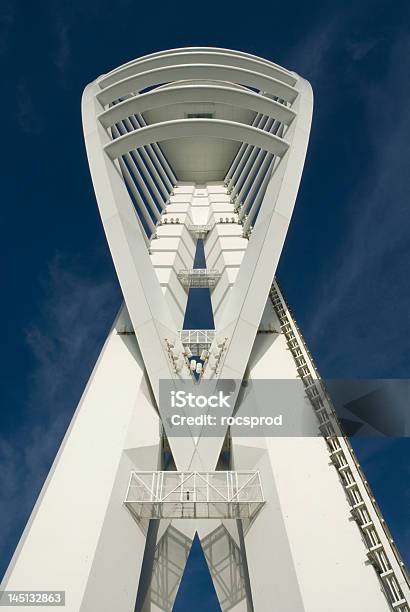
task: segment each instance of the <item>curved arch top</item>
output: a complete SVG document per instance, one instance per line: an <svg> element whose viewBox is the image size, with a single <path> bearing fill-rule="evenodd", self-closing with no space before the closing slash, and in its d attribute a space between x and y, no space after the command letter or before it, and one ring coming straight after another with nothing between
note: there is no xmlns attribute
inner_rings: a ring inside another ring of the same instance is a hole
<svg viewBox="0 0 410 612"><path fill-rule="evenodd" d="M133 131L114 140L103 148L111 159L115 159L133 150L150 144L174 139L202 137L225 139L244 142L281 157L287 151L289 144L284 140L270 133L254 127L232 121L212 119L179 119L150 125Z"/></svg>
<svg viewBox="0 0 410 612"><path fill-rule="evenodd" d="M257 72L264 75L278 80L293 86L296 82L296 78L277 66L267 64L258 58L241 56L235 53L227 53L223 51L205 50L207 51L198 51L188 50L151 57L142 58L136 63L129 64L119 68L116 72L103 77L99 81L99 85L103 89L119 81L146 71L161 68L186 64L204 64L221 65L235 67Z"/></svg>
<svg viewBox="0 0 410 612"><path fill-rule="evenodd" d="M163 68L159 68L128 77L109 86L98 93L97 98L102 105L107 105L131 93L139 92L148 87L172 81L189 79L202 80L219 80L235 82L264 91L271 95L276 96L290 103L294 102L298 94L297 90L291 86L274 78L255 72L241 68L210 64L186 64L179 66L170 66Z"/></svg>
<svg viewBox="0 0 410 612"><path fill-rule="evenodd" d="M147 93L127 99L111 107L99 115L99 120L104 127L109 127L115 123L128 117L132 114L136 114L169 105L194 102L199 103L206 102L226 104L248 109L276 119L287 125L295 118L295 111L269 98L245 89L215 85L187 85L183 84L157 89Z"/></svg>
<svg viewBox="0 0 410 612"><path fill-rule="evenodd" d="M214 47L197 47L181 47L168 50L163 50L155 52L127 62L103 75L98 80L99 83L107 77L108 78L117 73L124 68L138 63L147 59L165 56L172 54L188 52L221 52L228 55L233 55L251 59L255 59L268 66L273 66L280 69L285 73L298 79L298 75L294 72L287 69L269 60L246 52L224 48Z"/></svg>

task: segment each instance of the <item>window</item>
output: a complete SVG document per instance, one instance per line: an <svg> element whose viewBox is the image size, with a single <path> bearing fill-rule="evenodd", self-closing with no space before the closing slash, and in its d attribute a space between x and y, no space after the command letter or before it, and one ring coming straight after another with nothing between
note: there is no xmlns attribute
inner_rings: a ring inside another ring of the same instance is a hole
<svg viewBox="0 0 410 612"><path fill-rule="evenodd" d="M214 118L214 113L186 113L186 118L198 118L209 119Z"/></svg>

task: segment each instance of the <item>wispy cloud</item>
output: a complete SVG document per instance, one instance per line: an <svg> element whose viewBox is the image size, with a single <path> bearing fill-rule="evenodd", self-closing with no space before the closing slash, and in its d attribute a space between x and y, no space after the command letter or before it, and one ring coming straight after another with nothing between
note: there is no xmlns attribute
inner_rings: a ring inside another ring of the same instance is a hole
<svg viewBox="0 0 410 612"><path fill-rule="evenodd" d="M361 40L346 40L346 47L351 58L355 61L360 61L368 56L369 53L376 47L379 42L378 37L373 39Z"/></svg>
<svg viewBox="0 0 410 612"><path fill-rule="evenodd" d="M27 402L20 428L14 431L12 440L3 435L0 439L0 485L2 492L0 499L0 513L3 533L7 534L0 560L4 565L16 544L16 538L25 522L42 485L74 410L120 301L119 289L110 278L87 274L74 262L60 255L54 258L42 283L43 287L43 300L39 308L39 313L26 332L28 347L34 359L34 367L27 385Z"/></svg>
<svg viewBox="0 0 410 612"><path fill-rule="evenodd" d="M72 62L72 36L78 21L78 15L81 10L81 8L73 4L65 3L61 5L50 4L50 17L53 37L54 39L54 48L51 50L52 60L58 72L61 84L66 86L68 82L68 75Z"/></svg>
<svg viewBox="0 0 410 612"><path fill-rule="evenodd" d="M32 95L25 81L21 79L16 90L16 118L22 132L35 135L41 133L44 128L44 123L43 118L35 106Z"/></svg>
<svg viewBox="0 0 410 612"><path fill-rule="evenodd" d="M71 61L71 43L70 38L71 28L71 24L60 16L55 19L55 34L57 43L54 60L55 64L61 75L64 76Z"/></svg>
<svg viewBox="0 0 410 612"><path fill-rule="evenodd" d="M326 64L329 58L329 50L337 39L337 35L342 29L345 18L343 15L338 14L334 11L329 17L318 22L316 28L306 33L306 38L291 52L286 60L286 65L309 80L313 81L320 77L323 72L326 68Z"/></svg>
<svg viewBox="0 0 410 612"><path fill-rule="evenodd" d="M403 58L410 58L410 37L406 34L397 37L390 51L390 60L387 72L383 78L374 83L362 78L355 83L364 108L362 129L369 141L369 157L371 165L359 184L354 186L345 207L352 213L345 219L348 226L344 242L318 276L317 293L312 300L316 306L308 328L308 336L324 345L326 337L332 336L332 346L345 345L347 339L353 335L356 327L368 328L370 334L378 334L380 353L368 355L368 362L375 368L393 365L400 356L401 334L400 319L407 316L410 306L408 294L402 292L409 255L408 229L410 225L410 210L409 206L410 178L408 173L410 117L408 111L410 100L410 84L403 77ZM352 341L350 364L365 376L362 352L359 351L362 364L356 362ZM328 366L336 363L341 356L326 350ZM377 320L382 311L383 324L377 329ZM346 362L338 365L349 367L346 356ZM360 339L360 335L355 338L356 344Z"/></svg>
<svg viewBox="0 0 410 612"><path fill-rule="evenodd" d="M9 50L10 36L11 32L16 21L15 6L9 2L5 2L0 9L0 55L5 53Z"/></svg>
<svg viewBox="0 0 410 612"><path fill-rule="evenodd" d="M57 401L62 402L65 398L60 396L61 390L66 386L71 374L76 372L81 362L86 363L90 355L90 349L101 335L101 331L107 323L107 312L113 312L113 307L118 301L118 292L111 280L105 278L94 279L82 271L76 273L62 255L58 255L49 266L47 277L43 280L45 297L40 320L27 330L27 340L37 364L32 375L32 403L37 406L40 393L42 401L51 406Z"/></svg>
<svg viewBox="0 0 410 612"><path fill-rule="evenodd" d="M410 259L409 229L410 225L410 176L408 165L410 150L408 135L410 131L410 82L402 76L410 71L410 38L403 28L388 33L391 41L378 35L362 39L353 36L353 16L346 13L340 21L329 20L324 32L312 32L294 53L294 70L316 82L314 89L321 89L321 125L327 124L322 115L324 108L330 107L329 115L333 121L335 99L346 95L348 88L354 93L355 112L360 112L361 124L357 138L368 144L368 156L363 160L357 155L356 164L364 166L361 181L352 178L345 202L345 214L341 221L345 226L343 243L336 249L321 253L324 259L313 262L309 294L305 298L305 334L313 351L320 357L319 364L322 374L329 377L382 376L408 376L408 338L405 333L410 309L410 293L408 289L408 266ZM406 458L408 440L367 440L355 439L357 453L405 559L409 560L410 530L402 509L408 506L410 491L401 485L408 477ZM384 62L377 61L378 72L367 73L362 66L372 53L381 53ZM350 108L346 106L346 114L339 115L341 122L352 118ZM394 453L396 444L404 444L400 455ZM400 491L400 498L393 503L395 489ZM339 61L347 53L350 61ZM356 153L353 146L349 148L352 156ZM397 476L397 483L392 482L392 474ZM338 143L331 142L332 150Z"/></svg>

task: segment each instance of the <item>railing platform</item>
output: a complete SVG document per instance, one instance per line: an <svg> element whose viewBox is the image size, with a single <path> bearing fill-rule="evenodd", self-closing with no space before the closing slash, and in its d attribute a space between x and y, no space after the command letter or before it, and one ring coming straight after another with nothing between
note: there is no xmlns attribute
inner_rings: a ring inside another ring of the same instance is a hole
<svg viewBox="0 0 410 612"><path fill-rule="evenodd" d="M191 351L193 355L200 355L203 350L207 350L208 351L215 337L215 330L180 330L180 336L181 342L184 347L188 347Z"/></svg>
<svg viewBox="0 0 410 612"><path fill-rule="evenodd" d="M214 226L214 224L208 224L200 225L188 224L187 227L188 231L197 239L205 239L207 235L212 229Z"/></svg>
<svg viewBox="0 0 410 612"><path fill-rule="evenodd" d="M204 472L192 471L188 472L172 471L132 471L125 501L125 505L137 520L166 518L171 519L208 519L253 519L265 503L263 495L259 471L212 471Z"/></svg>
<svg viewBox="0 0 410 612"><path fill-rule="evenodd" d="M214 289L222 275L218 270L202 268L194 268L192 269L183 269L179 271L177 275L183 287L187 290L191 288L209 288L210 290Z"/></svg>

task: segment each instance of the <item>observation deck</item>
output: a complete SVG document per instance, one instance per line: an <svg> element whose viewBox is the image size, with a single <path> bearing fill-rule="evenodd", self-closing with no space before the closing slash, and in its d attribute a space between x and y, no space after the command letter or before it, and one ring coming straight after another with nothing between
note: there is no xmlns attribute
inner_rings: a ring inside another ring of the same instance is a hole
<svg viewBox="0 0 410 612"><path fill-rule="evenodd" d="M248 519L252 520L265 503L261 483L259 471L209 471L205 472L191 471L184 472L178 471L132 471L124 504L138 521L142 519Z"/></svg>

